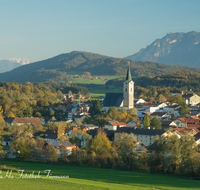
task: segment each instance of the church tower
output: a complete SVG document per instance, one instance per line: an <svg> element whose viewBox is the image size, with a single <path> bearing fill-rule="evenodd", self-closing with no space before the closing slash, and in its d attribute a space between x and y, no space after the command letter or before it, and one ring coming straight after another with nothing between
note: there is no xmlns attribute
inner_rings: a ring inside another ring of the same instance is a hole
<svg viewBox="0 0 200 190"><path fill-rule="evenodd" d="M134 108L134 83L131 78L131 76L130 65L127 71L126 80L124 83L123 88L123 98L124 98L123 102L123 106L125 109L129 109Z"/></svg>

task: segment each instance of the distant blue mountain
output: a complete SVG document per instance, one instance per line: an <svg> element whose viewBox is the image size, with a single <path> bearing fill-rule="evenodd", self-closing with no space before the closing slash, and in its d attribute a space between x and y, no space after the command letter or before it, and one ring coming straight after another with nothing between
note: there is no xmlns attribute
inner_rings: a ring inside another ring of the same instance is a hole
<svg viewBox="0 0 200 190"><path fill-rule="evenodd" d="M3 73L11 70L20 66L22 65L20 63L7 60L0 60L0 73Z"/></svg>
<svg viewBox="0 0 200 190"><path fill-rule="evenodd" d="M145 48L141 49L139 52L129 56L128 56L124 58L130 59L136 61L151 61L165 64L170 65L180 65L194 67L200 68L200 32L190 31L192 32L184 33L169 33L161 39L157 39L152 43Z"/></svg>

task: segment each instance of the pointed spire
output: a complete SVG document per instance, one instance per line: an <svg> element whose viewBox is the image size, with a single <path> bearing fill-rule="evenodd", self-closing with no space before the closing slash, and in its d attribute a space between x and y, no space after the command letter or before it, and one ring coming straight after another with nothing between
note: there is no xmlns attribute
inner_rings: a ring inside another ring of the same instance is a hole
<svg viewBox="0 0 200 190"><path fill-rule="evenodd" d="M131 75L130 67L130 63L129 61L129 66L127 72L126 79L127 81L131 81L132 80Z"/></svg>

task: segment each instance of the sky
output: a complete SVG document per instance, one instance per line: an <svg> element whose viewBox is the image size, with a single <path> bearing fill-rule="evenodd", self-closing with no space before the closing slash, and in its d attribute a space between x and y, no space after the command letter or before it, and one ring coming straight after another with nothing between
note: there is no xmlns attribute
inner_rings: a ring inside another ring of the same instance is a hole
<svg viewBox="0 0 200 190"><path fill-rule="evenodd" d="M135 53L150 44L156 39L164 37L168 32L184 32L195 31L200 32L200 13L199 9L200 5L200 0L33 0L0 0L0 59L9 59L14 57L23 59L27 58L32 62L34 62L50 58L63 53L68 53L75 50L96 53L109 56L122 58Z"/></svg>

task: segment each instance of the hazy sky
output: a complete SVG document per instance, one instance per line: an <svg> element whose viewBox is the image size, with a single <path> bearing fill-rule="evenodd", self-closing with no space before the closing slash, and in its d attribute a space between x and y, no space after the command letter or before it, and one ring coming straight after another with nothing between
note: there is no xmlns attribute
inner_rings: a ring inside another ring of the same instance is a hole
<svg viewBox="0 0 200 190"><path fill-rule="evenodd" d="M33 62L49 58L62 53L68 53L74 50L91 52L114 57L124 57L135 53L144 48L158 38L161 38L169 32L184 32L195 31L200 32L200 0L33 0L0 0L0 59L8 59L13 57L22 58L28 58Z"/></svg>

